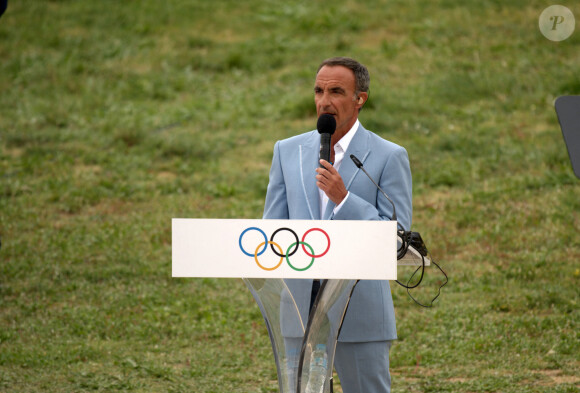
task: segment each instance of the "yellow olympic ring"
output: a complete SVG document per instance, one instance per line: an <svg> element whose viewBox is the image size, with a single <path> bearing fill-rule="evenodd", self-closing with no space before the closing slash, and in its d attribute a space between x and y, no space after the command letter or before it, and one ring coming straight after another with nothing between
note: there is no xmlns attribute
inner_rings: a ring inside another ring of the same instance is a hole
<svg viewBox="0 0 580 393"><path fill-rule="evenodd" d="M281 257L279 263L275 266L271 268L267 268L261 265L258 260L258 252L260 248L261 247L265 245L265 242L261 242L257 247L255 251L254 256L255 261L260 268L267 271L272 271L276 269L282 264L284 257L284 256ZM280 254L284 253L283 252L280 245L272 241L268 241L268 244L276 246L278 249Z"/></svg>

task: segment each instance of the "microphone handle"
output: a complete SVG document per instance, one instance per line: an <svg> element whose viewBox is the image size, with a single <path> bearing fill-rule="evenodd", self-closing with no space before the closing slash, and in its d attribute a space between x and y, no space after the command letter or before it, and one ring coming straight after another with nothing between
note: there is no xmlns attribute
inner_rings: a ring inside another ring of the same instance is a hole
<svg viewBox="0 0 580 393"><path fill-rule="evenodd" d="M330 162L330 158L331 154L330 150L331 140L331 134L329 133L321 133L320 136L321 140L320 145L320 151L319 158L322 159L327 160L325 161Z"/></svg>

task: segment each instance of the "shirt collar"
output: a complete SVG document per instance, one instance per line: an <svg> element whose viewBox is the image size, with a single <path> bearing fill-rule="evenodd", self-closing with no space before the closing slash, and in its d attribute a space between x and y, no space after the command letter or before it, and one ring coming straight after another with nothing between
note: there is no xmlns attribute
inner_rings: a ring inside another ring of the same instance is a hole
<svg viewBox="0 0 580 393"><path fill-rule="evenodd" d="M337 145L341 148L343 152L346 152L354 136L360 125L360 122L357 117L357 119L351 128L336 144Z"/></svg>

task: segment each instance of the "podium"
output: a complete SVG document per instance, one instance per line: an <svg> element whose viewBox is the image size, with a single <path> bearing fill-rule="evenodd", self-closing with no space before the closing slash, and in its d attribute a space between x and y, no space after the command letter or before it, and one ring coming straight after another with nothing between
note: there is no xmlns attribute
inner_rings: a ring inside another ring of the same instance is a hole
<svg viewBox="0 0 580 393"><path fill-rule="evenodd" d="M314 393L330 392L335 349L342 322L353 290L359 280L395 280L397 264L397 224L392 221L233 220L211 219L172 219L172 277L219 277L242 278L256 301L264 319L270 339L276 364L280 393ZM320 280L320 288L310 307L300 306L305 298L310 298L310 291L292 292L289 286L297 283L306 284L305 288L311 288L313 280ZM409 253L409 256L398 262L405 265L419 265L417 254ZM302 301L298 303L295 296L300 296ZM296 279L303 281L287 281Z"/></svg>

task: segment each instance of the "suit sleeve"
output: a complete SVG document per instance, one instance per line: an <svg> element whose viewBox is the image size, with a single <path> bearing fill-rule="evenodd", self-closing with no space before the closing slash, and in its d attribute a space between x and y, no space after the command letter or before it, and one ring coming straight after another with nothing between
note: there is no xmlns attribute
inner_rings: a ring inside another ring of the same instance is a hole
<svg viewBox="0 0 580 393"><path fill-rule="evenodd" d="M408 155L405 149L400 146L391 153L382 172L380 179L375 179L381 187L393 201L395 205L397 216L397 220L406 230L410 230L412 213L412 181ZM332 219L345 220L390 220L393 214L393 208L389 201L378 191L376 206L370 203L352 192L342 207ZM374 186L369 180L369 188Z"/></svg>
<svg viewBox="0 0 580 393"><path fill-rule="evenodd" d="M280 140L275 144L274 149L272 163L269 175L269 184L268 184L264 210L263 217L265 219L288 219L289 217L286 188L280 157Z"/></svg>

